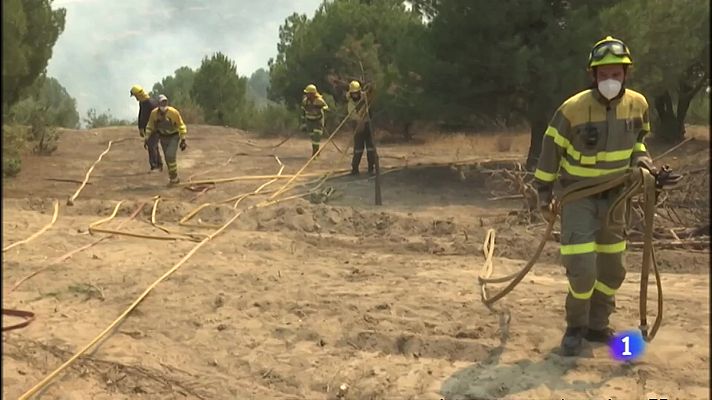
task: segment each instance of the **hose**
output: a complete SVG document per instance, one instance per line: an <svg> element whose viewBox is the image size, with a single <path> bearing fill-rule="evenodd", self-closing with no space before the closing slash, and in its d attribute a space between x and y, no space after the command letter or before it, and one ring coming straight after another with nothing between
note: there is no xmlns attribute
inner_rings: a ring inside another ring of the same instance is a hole
<svg viewBox="0 0 712 400"><path fill-rule="evenodd" d="M285 199L273 199L279 194L285 191L288 185L302 173L306 167L320 152L316 152L298 172L274 195L270 198L271 202L255 204L244 210L239 210L226 222L218 229L210 234L202 240L173 266L147 288L127 309L99 334L70 358L26 392L18 399L25 400L30 398L44 388L63 371L82 355L92 348L101 340L105 337L117 326L126 319L130 312L134 310L156 286L176 271L205 244L217 236L230 226L243 212L251 209L265 207ZM108 232L95 227L114 218L119 208L123 201L119 201L110 217L105 218L90 225L90 230ZM331 135L329 139L330 141L346 120L347 116ZM137 237L147 237L147 235L133 234L122 232L121 234ZM256 194L267 185L262 185L252 193ZM241 197L235 204L235 209L239 202L247 197ZM300 196L291 196L292 199Z"/></svg>
<svg viewBox="0 0 712 400"><path fill-rule="evenodd" d="M109 238L113 237L113 235L102 237L93 242L71 251L57 258L53 261L45 266L37 270L17 281L9 291L10 293L17 289L21 284L40 273L61 262L71 257L75 254L91 247ZM129 217L129 218L121 222L118 227L119 229L126 223L134 219L147 203L143 202L136 209Z"/></svg>
<svg viewBox="0 0 712 400"><path fill-rule="evenodd" d="M56 221L58 217L59 209L59 201L55 199L54 204L54 212L51 221L45 226L37 232L25 239L11 244L2 249L2 253L3 252L7 251L17 246L28 243L41 235L52 227Z"/></svg>
<svg viewBox="0 0 712 400"><path fill-rule="evenodd" d="M90 167L87 171L84 179L79 187L72 196L68 197L67 204L69 206L73 206L76 199L80 193L86 185L92 172L97 164L102 160L103 156L107 154L111 149L113 143L119 143L133 138L124 138L114 141L110 140L108 143L107 148L100 154L98 158Z"/></svg>
<svg viewBox="0 0 712 400"><path fill-rule="evenodd" d="M514 289L528 273L540 257L546 242L550 237L555 221L555 216L559 214L561 207L572 202L618 187L624 186L624 190L613 202L609 208L605 223L625 224L625 221L613 220L614 211L625 204L634 196L643 194L645 222L644 245L641 279L639 308L640 312L640 329L645 340L649 342L653 340L662 322L663 310L663 297L661 281L655 258L653 243L653 226L655 210L655 178L647 169L635 167L622 173L612 174L575 183L565 189L559 199L555 201L553 209L554 216L549 220L543 236L533 255L521 270L507 276L491 278L494 269L492 261L495 244L495 229L488 229L483 246L485 260L478 277L482 303L489 309L502 317L505 311L493 309L494 303L501 299ZM649 333L647 323L647 287L651 264L655 275L658 295L658 312ZM492 296L488 293L487 284L509 282L507 286Z"/></svg>

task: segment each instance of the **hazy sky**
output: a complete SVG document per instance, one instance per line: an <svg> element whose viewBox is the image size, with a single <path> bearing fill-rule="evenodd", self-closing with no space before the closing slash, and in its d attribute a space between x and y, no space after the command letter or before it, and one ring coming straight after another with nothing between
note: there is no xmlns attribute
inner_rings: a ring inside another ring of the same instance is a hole
<svg viewBox="0 0 712 400"><path fill-rule="evenodd" d="M220 51L235 61L239 75L249 75L260 67L266 68L268 59L276 55L279 27L292 12L304 13L311 17L323 0L124 0L120 1L102 0L54 0L53 7L67 9L66 26L53 49L53 54L48 66L48 75L57 78L76 100L80 118L84 118L88 109L95 108L100 112L110 109L113 116L133 120L138 113L138 104L129 95L130 85L139 84L150 90L153 84L183 65L196 69L204 56Z"/></svg>

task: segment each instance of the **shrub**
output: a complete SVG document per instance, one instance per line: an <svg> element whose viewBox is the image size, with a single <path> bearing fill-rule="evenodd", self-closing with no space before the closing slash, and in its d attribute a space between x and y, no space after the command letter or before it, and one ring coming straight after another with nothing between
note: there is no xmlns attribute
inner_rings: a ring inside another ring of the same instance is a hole
<svg viewBox="0 0 712 400"><path fill-rule="evenodd" d="M2 125L2 167L3 177L14 177L20 172L22 163L21 156L24 151L26 144L26 137L27 135L26 128L19 126L10 126Z"/></svg>
<svg viewBox="0 0 712 400"><path fill-rule="evenodd" d="M34 153L42 155L51 155L57 148L58 134L56 128L50 126L47 122L46 113L42 110L37 110L33 115L31 119L31 124L29 134L29 139L35 143L33 150Z"/></svg>
<svg viewBox="0 0 712 400"><path fill-rule="evenodd" d="M103 113L97 115L97 111L92 108L87 111L87 116L84 121L88 129L100 128L105 127L112 126L116 126L131 125L130 121L118 119L114 118L111 114L109 109Z"/></svg>

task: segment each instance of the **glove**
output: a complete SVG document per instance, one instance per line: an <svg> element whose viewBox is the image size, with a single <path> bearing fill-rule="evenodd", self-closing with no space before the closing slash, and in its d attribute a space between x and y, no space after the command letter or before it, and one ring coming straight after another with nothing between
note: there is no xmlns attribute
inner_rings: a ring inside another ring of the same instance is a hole
<svg viewBox="0 0 712 400"><path fill-rule="evenodd" d="M145 129L139 129L139 136L142 138L146 137L145 136Z"/></svg>
<svg viewBox="0 0 712 400"><path fill-rule="evenodd" d="M538 208L540 213L544 220L550 222L556 218L555 213L554 213L552 200L550 194L544 194L540 193L539 196Z"/></svg>
<svg viewBox="0 0 712 400"><path fill-rule="evenodd" d="M187 146L185 139L181 139L179 145L181 151L186 151L184 150L188 147Z"/></svg>
<svg viewBox="0 0 712 400"><path fill-rule="evenodd" d="M148 138L145 138L144 136L144 149L148 149L149 145L148 147Z"/></svg>
<svg viewBox="0 0 712 400"><path fill-rule="evenodd" d="M656 178L656 187L659 189L667 189L675 187L683 177L683 176L674 172L668 165L665 165L657 171Z"/></svg>

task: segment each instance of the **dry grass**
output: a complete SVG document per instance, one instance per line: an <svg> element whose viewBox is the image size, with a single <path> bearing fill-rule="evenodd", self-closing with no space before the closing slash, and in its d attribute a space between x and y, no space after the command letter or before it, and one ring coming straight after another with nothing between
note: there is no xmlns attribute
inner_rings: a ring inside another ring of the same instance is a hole
<svg viewBox="0 0 712 400"><path fill-rule="evenodd" d="M710 126L694 125L686 125L686 137L691 137L697 140L706 141L710 141Z"/></svg>
<svg viewBox="0 0 712 400"><path fill-rule="evenodd" d="M518 132L508 132L493 132L471 133L467 132L455 133L435 133L419 136L425 141L425 145L430 149L438 149L442 148L445 151L451 151L455 150L461 154L481 154L510 153L525 154L528 150L530 140L528 132L516 131Z"/></svg>

